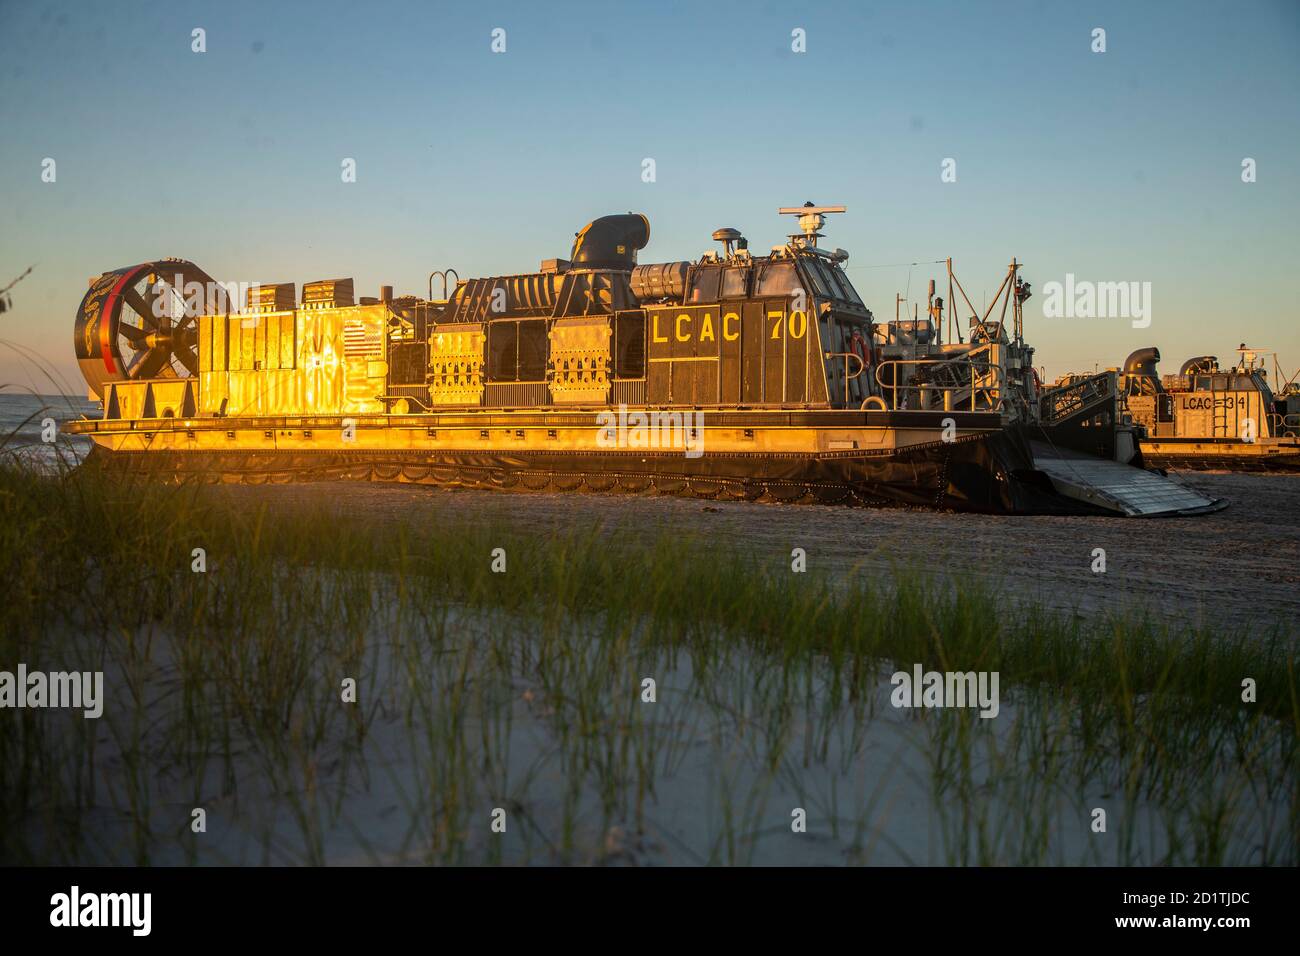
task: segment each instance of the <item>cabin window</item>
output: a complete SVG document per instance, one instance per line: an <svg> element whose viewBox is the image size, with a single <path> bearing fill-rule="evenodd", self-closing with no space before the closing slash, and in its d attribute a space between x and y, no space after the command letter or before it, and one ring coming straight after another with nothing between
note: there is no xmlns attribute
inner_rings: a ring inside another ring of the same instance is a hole
<svg viewBox="0 0 1300 956"><path fill-rule="evenodd" d="M846 300L858 306L863 306L863 303L845 273L839 265L828 266L831 275L838 281L843 293L842 297Z"/></svg>
<svg viewBox="0 0 1300 956"><path fill-rule="evenodd" d="M718 301L722 269L718 267L697 267L694 273L688 303L709 303Z"/></svg>
<svg viewBox="0 0 1300 956"><path fill-rule="evenodd" d="M816 259L808 259L804 263L815 294L823 298L841 298L841 295L834 285L832 280L827 278L824 264Z"/></svg>
<svg viewBox="0 0 1300 956"><path fill-rule="evenodd" d="M645 377L646 340L646 321L644 312L618 313L615 320L615 363L614 374L617 379L639 379Z"/></svg>
<svg viewBox="0 0 1300 956"><path fill-rule="evenodd" d="M729 268L723 271L722 298L729 298L744 297L747 292L747 286L748 268Z"/></svg>
<svg viewBox="0 0 1300 956"><path fill-rule="evenodd" d="M755 292L757 297L789 297L799 286L793 261L787 260L776 262L769 262L763 270L759 278Z"/></svg>

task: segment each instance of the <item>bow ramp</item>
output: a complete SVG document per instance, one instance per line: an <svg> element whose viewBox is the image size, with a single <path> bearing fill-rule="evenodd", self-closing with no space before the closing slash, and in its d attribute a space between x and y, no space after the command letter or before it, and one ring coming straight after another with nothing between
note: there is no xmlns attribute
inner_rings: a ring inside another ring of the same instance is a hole
<svg viewBox="0 0 1300 956"><path fill-rule="evenodd" d="M1221 510L1227 506L1227 499L1207 497L1172 478L1126 464L1090 456L1044 443L1031 442L1035 466L1048 475L1059 494L1098 506L1122 516L1140 517L1177 516L1203 514Z"/></svg>

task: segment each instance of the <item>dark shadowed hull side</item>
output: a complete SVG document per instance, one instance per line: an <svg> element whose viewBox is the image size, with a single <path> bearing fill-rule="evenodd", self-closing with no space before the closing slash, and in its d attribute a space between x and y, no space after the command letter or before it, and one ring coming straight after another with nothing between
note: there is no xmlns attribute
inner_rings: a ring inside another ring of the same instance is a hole
<svg viewBox="0 0 1300 956"><path fill-rule="evenodd" d="M328 451L112 451L96 445L86 465L175 481L189 479L251 483L354 479L521 491L657 494L727 500L756 500L873 506L908 506L992 514L1104 515L1105 511L1055 492L1049 478L1034 467L1032 454L1022 431L1012 429L910 446L903 450L834 452L820 454L712 453L691 459L679 451L618 450L541 452L493 450L440 451L372 450L352 452Z"/></svg>

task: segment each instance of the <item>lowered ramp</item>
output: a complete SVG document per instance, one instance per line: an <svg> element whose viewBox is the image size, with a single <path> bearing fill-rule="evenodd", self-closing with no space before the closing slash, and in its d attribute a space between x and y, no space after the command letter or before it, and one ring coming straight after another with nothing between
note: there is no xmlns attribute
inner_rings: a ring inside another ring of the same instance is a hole
<svg viewBox="0 0 1300 956"><path fill-rule="evenodd" d="M1048 475L1057 491L1065 496L1089 503L1124 516L1145 517L1192 515L1214 512L1227 507L1227 499L1208 497L1175 480L1150 471L1039 442L1031 442L1035 467Z"/></svg>

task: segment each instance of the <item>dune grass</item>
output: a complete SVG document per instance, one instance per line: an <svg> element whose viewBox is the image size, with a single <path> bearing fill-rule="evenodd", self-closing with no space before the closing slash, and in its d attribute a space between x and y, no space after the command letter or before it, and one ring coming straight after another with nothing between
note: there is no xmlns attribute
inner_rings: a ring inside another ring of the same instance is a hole
<svg viewBox="0 0 1300 956"><path fill-rule="evenodd" d="M806 808L810 832L835 843L842 862L1049 863L1296 863L1300 832L1297 786L1297 638L1284 621L1270 634L1223 634L1129 614L1091 620L1055 613L953 575L861 567L792 574L788 554L750 555L741 543L662 537L630 543L600 524L553 534L477 522L421 528L399 519L366 522L348 515L346 487L315 510L236 506L216 488L123 480L88 468L47 475L9 465L0 469L0 669L105 669L114 692L102 723L31 711L0 712L0 860L23 862L92 860L328 863L348 845L354 858L444 863L605 862L660 856L683 862L746 863L799 858L807 844L789 845L791 805ZM891 724L889 773L870 761L888 712L888 673L920 663L928 670L999 671L1005 714L993 722L955 711L919 712ZM243 837L236 847L191 831L191 808L201 806ZM1088 831L1090 808L1107 806L1111 824L1104 839ZM506 837L494 839L487 813L501 807L510 821ZM341 677L357 680L357 704L340 703ZM644 677L656 676L658 701L642 702ZM899 792L927 796L926 809L900 803ZM1256 703L1242 703L1243 679L1256 681ZM506 572L493 571L493 550L504 549Z"/></svg>

